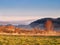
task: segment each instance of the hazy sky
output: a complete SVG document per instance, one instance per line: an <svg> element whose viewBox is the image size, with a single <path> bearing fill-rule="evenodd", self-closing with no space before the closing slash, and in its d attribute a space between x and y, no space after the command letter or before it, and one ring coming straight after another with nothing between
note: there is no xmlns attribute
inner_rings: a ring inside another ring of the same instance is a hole
<svg viewBox="0 0 60 45"><path fill-rule="evenodd" d="M60 17L60 0L0 0L0 20L3 21L9 21L13 20L11 21L15 20L13 21L20 20L24 20L35 19L47 17Z"/></svg>

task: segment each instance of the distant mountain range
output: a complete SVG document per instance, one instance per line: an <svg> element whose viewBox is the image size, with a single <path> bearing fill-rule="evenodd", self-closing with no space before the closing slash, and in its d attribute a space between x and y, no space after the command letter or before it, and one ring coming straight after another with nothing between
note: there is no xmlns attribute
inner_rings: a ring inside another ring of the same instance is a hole
<svg viewBox="0 0 60 45"><path fill-rule="evenodd" d="M47 20L51 20L53 22L53 25L55 30L56 29L56 30L60 30L60 18L42 18L42 19L39 19L34 21L34 20L28 20L28 21L12 21L12 22L6 22L6 21L5 22L4 21L0 21L0 25L5 25L6 23L8 26L10 24L20 28L32 29L31 28L34 28L37 27L38 28L44 29L45 28L44 25ZM28 24L27 23L28 23ZM26 24L27 24L27 25Z"/></svg>
<svg viewBox="0 0 60 45"><path fill-rule="evenodd" d="M6 25L4 26L11 25L12 25L19 28L31 29L31 26L29 24L35 20L33 19L34 20L30 20L20 21L0 21L0 25Z"/></svg>
<svg viewBox="0 0 60 45"><path fill-rule="evenodd" d="M35 21L28 25L32 26L30 27L35 27L44 28L44 25L47 20L51 20L53 23L54 29L58 29L59 31L60 27L60 18L41 18L43 19L39 19Z"/></svg>

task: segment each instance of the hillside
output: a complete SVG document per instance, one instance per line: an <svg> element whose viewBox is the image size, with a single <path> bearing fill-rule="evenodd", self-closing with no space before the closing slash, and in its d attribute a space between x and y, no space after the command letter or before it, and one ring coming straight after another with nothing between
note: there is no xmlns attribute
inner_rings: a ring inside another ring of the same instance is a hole
<svg viewBox="0 0 60 45"><path fill-rule="evenodd" d="M54 28L54 30L60 30L60 18L41 18L43 19L39 19L31 23L30 26L34 28L35 27L44 28L45 23L47 20L51 20L53 24Z"/></svg>

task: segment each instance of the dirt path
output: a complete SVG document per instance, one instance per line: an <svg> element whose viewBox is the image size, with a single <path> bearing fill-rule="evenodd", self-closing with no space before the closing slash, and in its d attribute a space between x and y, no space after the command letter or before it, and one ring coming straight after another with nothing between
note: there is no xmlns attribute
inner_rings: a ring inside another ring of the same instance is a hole
<svg viewBox="0 0 60 45"><path fill-rule="evenodd" d="M60 35L54 34L24 34L12 33L0 33L0 35L14 35L25 36L60 36Z"/></svg>

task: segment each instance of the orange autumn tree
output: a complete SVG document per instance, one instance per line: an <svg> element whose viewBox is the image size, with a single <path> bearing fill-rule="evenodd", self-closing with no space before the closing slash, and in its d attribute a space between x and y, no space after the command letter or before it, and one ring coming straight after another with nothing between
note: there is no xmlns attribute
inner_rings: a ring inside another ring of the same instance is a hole
<svg viewBox="0 0 60 45"><path fill-rule="evenodd" d="M53 29L53 25L52 20L47 20L45 24L46 31L52 31Z"/></svg>

